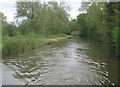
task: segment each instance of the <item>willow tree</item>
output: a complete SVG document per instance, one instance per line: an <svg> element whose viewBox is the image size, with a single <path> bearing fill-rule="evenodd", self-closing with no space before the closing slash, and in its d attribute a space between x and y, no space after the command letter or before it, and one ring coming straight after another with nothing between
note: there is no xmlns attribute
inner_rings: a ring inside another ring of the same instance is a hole
<svg viewBox="0 0 120 87"><path fill-rule="evenodd" d="M22 19L20 28L21 26L22 33L34 32L34 33L46 35L47 34L58 34L67 32L67 30L69 26L68 14L65 7L64 3L60 4L62 3L54 2L46 2L42 3L38 2L18 2L16 3L17 9L17 13L16 17L19 19ZM27 28L29 29L26 29Z"/></svg>

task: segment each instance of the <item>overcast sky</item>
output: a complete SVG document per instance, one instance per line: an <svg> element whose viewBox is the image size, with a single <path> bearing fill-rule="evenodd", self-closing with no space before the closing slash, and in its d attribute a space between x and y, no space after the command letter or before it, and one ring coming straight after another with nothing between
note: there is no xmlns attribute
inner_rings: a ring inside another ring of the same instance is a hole
<svg viewBox="0 0 120 87"><path fill-rule="evenodd" d="M0 10L3 14L4 13L5 16L7 16L7 20L8 22L12 22L14 20L15 12L16 14L15 4L16 0L0 0ZM62 0L65 1L72 7L72 9L69 13L71 18L76 18L76 17L79 13L78 8L79 8L81 4L80 0ZM47 0L42 0L45 1L49 1ZM61 0L57 0L55 1L59 1ZM21 0L24 1L26 0Z"/></svg>

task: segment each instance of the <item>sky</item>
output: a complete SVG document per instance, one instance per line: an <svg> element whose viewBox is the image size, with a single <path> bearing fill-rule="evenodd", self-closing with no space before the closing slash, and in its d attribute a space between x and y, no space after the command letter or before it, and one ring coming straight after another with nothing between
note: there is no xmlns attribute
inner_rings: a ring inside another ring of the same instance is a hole
<svg viewBox="0 0 120 87"><path fill-rule="evenodd" d="M16 13L15 4L16 0L0 0L0 10L3 14L4 13L5 16L7 16L7 21L10 22L14 21L14 17ZM76 17L80 12L78 10L79 6L80 8L81 2L80 0L63 0L61 1L65 1L69 4L67 5L71 5L69 6L72 7L71 11L69 12L70 16L70 18L75 19L73 18L77 18ZM19 0L22 1L26 1L24 0ZM42 0L45 1L49 1L47 0ZM61 0L57 0L55 1L59 1Z"/></svg>

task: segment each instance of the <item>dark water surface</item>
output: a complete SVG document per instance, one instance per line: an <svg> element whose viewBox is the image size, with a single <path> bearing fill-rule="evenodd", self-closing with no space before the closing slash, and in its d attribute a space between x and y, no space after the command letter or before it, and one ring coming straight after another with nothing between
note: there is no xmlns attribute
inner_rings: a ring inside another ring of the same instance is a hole
<svg viewBox="0 0 120 87"><path fill-rule="evenodd" d="M67 40L58 42L48 46L43 47L40 49L38 49L31 53L12 58L8 58L3 60L2 75L2 84L5 85L20 85L24 84L33 85L80 85L114 85L118 84L118 59L113 56L114 53L109 51L111 50L108 47L101 43L88 40L76 39L69 39Z"/></svg>

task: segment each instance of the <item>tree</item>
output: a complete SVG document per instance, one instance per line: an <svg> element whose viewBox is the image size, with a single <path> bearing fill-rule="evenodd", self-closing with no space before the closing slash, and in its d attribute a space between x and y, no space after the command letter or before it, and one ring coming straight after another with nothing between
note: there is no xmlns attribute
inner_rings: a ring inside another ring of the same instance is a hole
<svg viewBox="0 0 120 87"><path fill-rule="evenodd" d="M78 23L80 26L81 37L82 35L86 35L90 38L94 38L93 39L109 43L110 44L112 44L112 46L115 46L116 53L119 55L120 55L120 32L119 34L120 26L120 20L119 22L120 18L119 16L120 14L120 1L119 3L111 2L107 3L97 2L86 3L84 2L81 8L83 10L87 12L84 14L79 14L79 16L77 18ZM85 15L87 16L84 16Z"/></svg>
<svg viewBox="0 0 120 87"><path fill-rule="evenodd" d="M116 3L114 2L110 2L110 3L106 5L107 9L106 12L107 10L107 14L108 18L107 19L108 23L107 23L110 30L109 33L109 38L110 36L109 40L115 45L115 49L118 55L120 55L120 20L119 22L120 18L119 16L120 14L120 2Z"/></svg>
<svg viewBox="0 0 120 87"><path fill-rule="evenodd" d="M85 19L87 15L88 14L82 13L84 14L79 14L77 17L77 23L79 24L80 32L80 36L85 37L89 36L88 35L87 33L88 29L87 24Z"/></svg>
<svg viewBox="0 0 120 87"><path fill-rule="evenodd" d="M3 25L3 23L6 23L7 18L1 11L0 13L0 17Z"/></svg>
<svg viewBox="0 0 120 87"><path fill-rule="evenodd" d="M68 13L66 12L66 8L63 7L67 6L63 4L65 3L51 2L45 2L41 4L39 1L39 3L33 2L17 2L17 13L16 17L19 19L22 19L21 23L19 27L20 28L22 29L20 30L22 34L26 34L30 32L34 32L34 33L43 35L52 34L57 34L64 33L68 32L66 30L68 29L69 25Z"/></svg>
<svg viewBox="0 0 120 87"><path fill-rule="evenodd" d="M17 27L13 24L15 23L9 23L5 20L7 20L7 18L1 11L0 13L1 18L0 16L1 19L2 17L2 34L3 36L7 35L11 37L11 36L15 36L17 31Z"/></svg>

